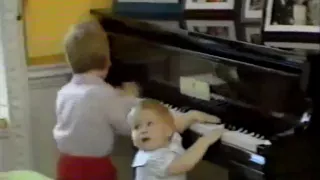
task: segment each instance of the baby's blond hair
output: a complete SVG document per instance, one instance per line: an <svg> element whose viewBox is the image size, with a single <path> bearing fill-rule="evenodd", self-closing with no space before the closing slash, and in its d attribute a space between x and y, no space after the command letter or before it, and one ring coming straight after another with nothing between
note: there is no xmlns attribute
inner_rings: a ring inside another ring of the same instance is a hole
<svg viewBox="0 0 320 180"><path fill-rule="evenodd" d="M107 36L100 24L97 20L91 19L72 26L66 35L64 41L64 49L67 60L72 69L74 73L85 73L91 70L102 70L109 66L110 66L109 47Z"/></svg>
<svg viewBox="0 0 320 180"><path fill-rule="evenodd" d="M159 116L163 123L164 122L166 124L174 131L176 130L176 127L174 122L174 118L171 113L169 109L158 101L153 99L147 99L140 101L140 102L137 106L132 109L135 110L138 108L140 110L149 110Z"/></svg>

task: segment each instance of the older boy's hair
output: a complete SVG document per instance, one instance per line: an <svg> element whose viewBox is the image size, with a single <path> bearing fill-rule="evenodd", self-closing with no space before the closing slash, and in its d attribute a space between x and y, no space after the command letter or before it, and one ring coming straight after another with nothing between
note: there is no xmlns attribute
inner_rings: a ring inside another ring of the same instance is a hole
<svg viewBox="0 0 320 180"><path fill-rule="evenodd" d="M64 41L64 49L66 56L67 60L73 71L73 73L85 73L91 70L102 70L111 65L109 58L109 46L107 36L103 29L99 23L100 22L93 20L88 21L84 22L72 26L66 35Z"/></svg>
<svg viewBox="0 0 320 180"><path fill-rule="evenodd" d="M169 126L173 131L176 131L176 127L174 122L174 118L169 109L158 101L153 99L145 99L141 101L137 107L141 109L142 110L149 110L153 112L159 116L163 122Z"/></svg>

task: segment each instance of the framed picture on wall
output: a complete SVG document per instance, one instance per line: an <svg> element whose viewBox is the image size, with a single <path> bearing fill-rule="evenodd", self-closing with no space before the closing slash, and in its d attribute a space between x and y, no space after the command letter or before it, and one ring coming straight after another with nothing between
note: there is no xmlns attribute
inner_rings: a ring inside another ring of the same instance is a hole
<svg viewBox="0 0 320 180"><path fill-rule="evenodd" d="M245 36L245 41L251 43L255 44L259 44L263 43L260 41L262 40L261 37L261 29L259 25L258 27L252 26L247 26L247 28L246 26L244 30Z"/></svg>
<svg viewBox="0 0 320 180"><path fill-rule="evenodd" d="M320 41L318 37L320 36L320 0L266 0L263 26L264 38L264 44L275 47L288 48L296 48L307 49L320 50Z"/></svg>
<svg viewBox="0 0 320 180"><path fill-rule="evenodd" d="M234 40L238 39L236 37L235 25L234 21L230 20L187 20L186 23L186 29L189 31L191 31L206 34L217 37L233 40Z"/></svg>
<svg viewBox="0 0 320 180"><path fill-rule="evenodd" d="M264 2L266 0L243 0L241 11L242 17L242 22L257 22L261 21L263 12Z"/></svg>
<svg viewBox="0 0 320 180"><path fill-rule="evenodd" d="M264 30L271 32L297 32L316 33L320 33L320 0L267 0L266 4L264 22Z"/></svg>
<svg viewBox="0 0 320 180"><path fill-rule="evenodd" d="M185 9L188 10L233 10L235 5L235 0L185 0Z"/></svg>

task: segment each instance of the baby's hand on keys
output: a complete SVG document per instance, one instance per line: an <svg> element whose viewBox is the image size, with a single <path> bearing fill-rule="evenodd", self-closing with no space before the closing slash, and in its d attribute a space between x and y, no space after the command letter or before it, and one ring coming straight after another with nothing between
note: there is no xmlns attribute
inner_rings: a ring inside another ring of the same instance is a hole
<svg viewBox="0 0 320 180"><path fill-rule="evenodd" d="M216 124L221 122L220 118L216 116L207 114L207 113L202 112L195 110L191 110L188 112L188 116L194 120L196 121L194 122L203 123L209 123Z"/></svg>
<svg viewBox="0 0 320 180"><path fill-rule="evenodd" d="M205 134L203 134L205 135L201 137L210 145L214 144L216 141L220 139L222 135L225 131L225 129L223 128L219 129L216 129L212 131Z"/></svg>
<svg viewBox="0 0 320 180"><path fill-rule="evenodd" d="M122 91L123 94L125 95L137 97L140 95L140 89L138 85L136 83L132 82L127 82L123 83L121 87Z"/></svg>

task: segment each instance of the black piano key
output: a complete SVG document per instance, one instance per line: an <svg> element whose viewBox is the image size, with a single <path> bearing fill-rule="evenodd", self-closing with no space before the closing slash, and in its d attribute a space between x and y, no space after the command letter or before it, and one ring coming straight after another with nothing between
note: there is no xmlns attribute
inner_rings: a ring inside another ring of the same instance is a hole
<svg viewBox="0 0 320 180"><path fill-rule="evenodd" d="M183 106L185 107L178 108L182 111L181 112L185 113L189 111L190 110L192 109L188 107Z"/></svg>

